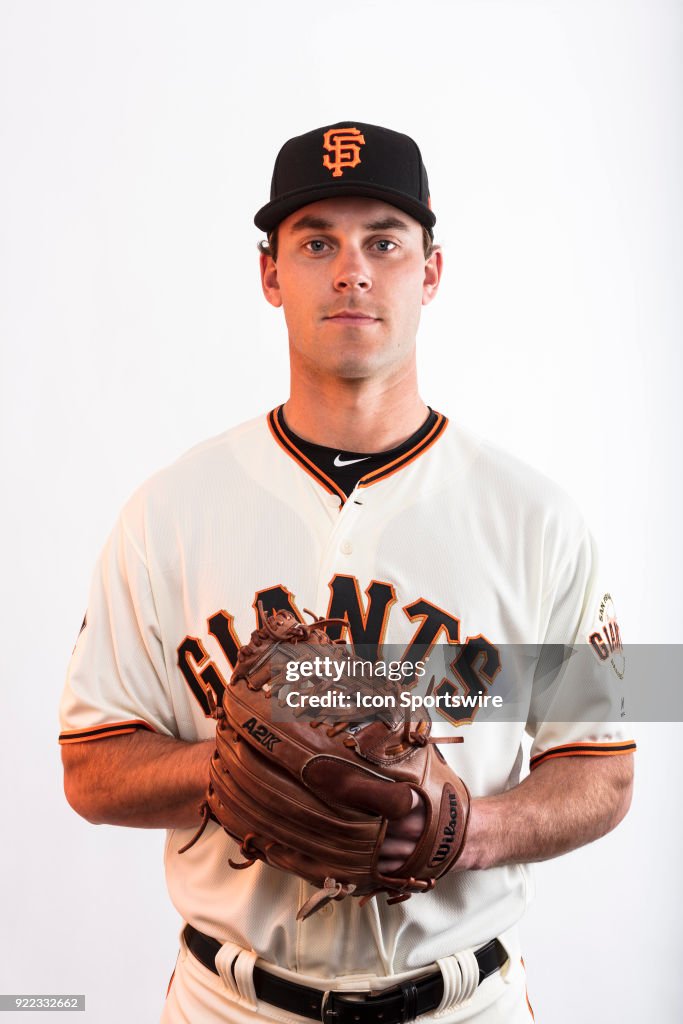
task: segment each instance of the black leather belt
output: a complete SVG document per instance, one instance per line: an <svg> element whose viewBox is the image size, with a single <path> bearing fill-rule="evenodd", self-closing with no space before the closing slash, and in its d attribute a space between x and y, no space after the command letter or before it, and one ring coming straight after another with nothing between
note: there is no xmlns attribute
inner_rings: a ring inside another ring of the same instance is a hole
<svg viewBox="0 0 683 1024"><path fill-rule="evenodd" d="M280 978L255 965L253 971L253 983L258 998L284 1010L328 1024L404 1024L438 1007L443 997L443 977L440 971L386 990L380 994L326 992ZM183 933L187 947L204 966L217 975L215 958L222 945L218 941L198 931L188 924ZM479 983L502 967L507 960L507 953L497 938L474 951L480 972Z"/></svg>

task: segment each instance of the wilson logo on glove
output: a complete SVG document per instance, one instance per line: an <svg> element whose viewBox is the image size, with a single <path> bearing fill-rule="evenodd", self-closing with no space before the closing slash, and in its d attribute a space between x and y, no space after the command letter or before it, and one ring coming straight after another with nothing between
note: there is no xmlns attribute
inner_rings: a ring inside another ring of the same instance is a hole
<svg viewBox="0 0 683 1024"><path fill-rule="evenodd" d="M429 865L437 865L444 861L450 854L457 835L458 813L458 802L455 793L448 793L449 809L449 822L443 827L440 844Z"/></svg>

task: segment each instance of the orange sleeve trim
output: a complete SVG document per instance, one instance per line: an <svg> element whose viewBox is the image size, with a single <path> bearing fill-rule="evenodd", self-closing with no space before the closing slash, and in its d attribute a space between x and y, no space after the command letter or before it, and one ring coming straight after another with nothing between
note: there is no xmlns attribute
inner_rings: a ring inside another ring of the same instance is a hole
<svg viewBox="0 0 683 1024"><path fill-rule="evenodd" d="M65 731L59 734L59 745L89 741L131 733L143 728L156 734L156 729L143 720L129 720L124 722L111 723L80 730Z"/></svg>
<svg viewBox="0 0 683 1024"><path fill-rule="evenodd" d="M601 743L582 743L568 744L552 748L530 759L530 770L533 770L545 761L561 757L578 756L611 756L628 754L634 752L637 748L633 740L619 742Z"/></svg>

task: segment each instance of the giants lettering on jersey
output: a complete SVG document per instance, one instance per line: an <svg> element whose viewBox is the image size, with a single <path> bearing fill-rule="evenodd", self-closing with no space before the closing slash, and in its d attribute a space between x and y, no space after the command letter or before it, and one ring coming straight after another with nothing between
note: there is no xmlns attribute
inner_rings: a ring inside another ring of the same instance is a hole
<svg viewBox="0 0 683 1024"><path fill-rule="evenodd" d="M330 582L330 601L325 617L345 620L343 624L329 626L326 631L332 639L345 641L354 648L361 647L363 657L376 659L384 640L391 615L401 614L418 626L401 656L401 661L414 663L426 660L437 642L458 646L458 650L449 666L454 679L443 678L435 687L432 693L471 696L487 693L501 667L500 652L482 633L460 641L460 620L453 614L423 598L419 598L399 610L393 584L373 580L365 590L366 602L362 600L359 581L353 576L336 574ZM227 663L223 670L211 659L201 638L187 635L178 647L178 666L190 690L207 717L212 714L206 689L211 689L220 704L230 673L236 664L238 651L242 643L234 628L234 616L223 609L210 616L207 622L209 633L217 642ZM252 606L261 626L260 604L267 615L279 610L287 610L301 621L306 621L296 605L293 594L282 584L256 592ZM439 713L456 725L471 724L478 710L476 705L469 708L439 706Z"/></svg>

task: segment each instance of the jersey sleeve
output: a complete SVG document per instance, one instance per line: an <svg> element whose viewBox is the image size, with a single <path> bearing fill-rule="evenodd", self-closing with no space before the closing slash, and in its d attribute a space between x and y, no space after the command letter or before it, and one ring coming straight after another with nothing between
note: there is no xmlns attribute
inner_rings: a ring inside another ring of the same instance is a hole
<svg viewBox="0 0 683 1024"><path fill-rule="evenodd" d="M527 728L532 738L530 765L532 770L548 759L564 756L610 756L631 753L636 747L622 724L622 712L626 659L611 594L602 583L596 546L589 531L584 529L580 539L547 584L543 603L544 633L534 677Z"/></svg>
<svg viewBox="0 0 683 1024"><path fill-rule="evenodd" d="M167 735L174 735L173 718L167 673L153 593L141 544L133 539L124 511L106 544L94 571L85 619L71 658L60 708L60 744L99 739L145 729Z"/></svg>

